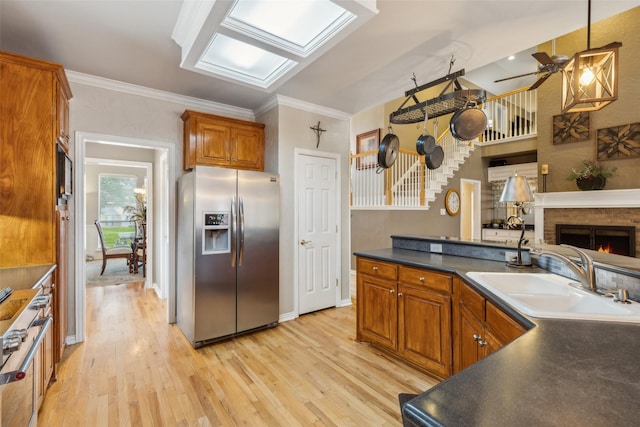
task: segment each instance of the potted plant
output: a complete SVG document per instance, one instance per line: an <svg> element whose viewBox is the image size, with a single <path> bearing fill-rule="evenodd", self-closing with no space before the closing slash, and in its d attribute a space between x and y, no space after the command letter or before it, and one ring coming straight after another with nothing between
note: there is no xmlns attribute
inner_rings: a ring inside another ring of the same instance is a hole
<svg viewBox="0 0 640 427"><path fill-rule="evenodd" d="M584 160L582 163L582 167L578 169L573 168L567 179L570 180L575 180L577 185L580 190L600 190L604 188L606 184L606 178L613 176L617 168L616 167L606 168L591 160Z"/></svg>
<svg viewBox="0 0 640 427"><path fill-rule="evenodd" d="M141 192L135 192L136 206L127 206L124 211L130 221L134 221L136 225L136 238L139 237L141 226L141 224L146 223L147 217L147 208L146 197L145 193Z"/></svg>

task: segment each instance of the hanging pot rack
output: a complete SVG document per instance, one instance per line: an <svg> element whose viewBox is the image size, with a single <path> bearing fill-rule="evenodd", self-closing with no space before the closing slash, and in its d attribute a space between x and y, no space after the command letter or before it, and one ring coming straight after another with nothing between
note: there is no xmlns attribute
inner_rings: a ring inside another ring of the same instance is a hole
<svg viewBox="0 0 640 427"><path fill-rule="evenodd" d="M464 75L465 71L462 69L438 79L420 86L414 88L405 92L406 99L398 109L390 114L390 123L395 124L408 124L417 123L425 120L425 111L429 118L434 118L455 112L465 107L469 102L479 104L484 102L486 98L486 91L478 89L463 89L457 80L457 78ZM439 96L426 101L420 102L416 96L416 93L445 82L449 82L442 92ZM408 107L402 108L409 100L413 100L415 104ZM453 83L455 90L449 93L444 93L450 88Z"/></svg>

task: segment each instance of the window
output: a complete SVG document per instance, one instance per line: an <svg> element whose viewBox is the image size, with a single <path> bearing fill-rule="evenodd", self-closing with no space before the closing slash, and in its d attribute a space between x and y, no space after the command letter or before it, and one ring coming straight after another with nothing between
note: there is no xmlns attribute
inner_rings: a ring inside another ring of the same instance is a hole
<svg viewBox="0 0 640 427"><path fill-rule="evenodd" d="M135 235L135 227L134 222L130 220L127 211L127 207L136 206L136 200L134 190L138 185L138 177L131 175L99 174L99 181L98 197L99 203L99 219L102 225L106 246L109 247L120 245L130 245Z"/></svg>

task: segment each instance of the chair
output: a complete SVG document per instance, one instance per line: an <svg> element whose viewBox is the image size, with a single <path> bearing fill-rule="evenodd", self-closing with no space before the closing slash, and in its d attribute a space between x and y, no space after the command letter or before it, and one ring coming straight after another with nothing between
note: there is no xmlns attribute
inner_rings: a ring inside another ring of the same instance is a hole
<svg viewBox="0 0 640 427"><path fill-rule="evenodd" d="M144 222L139 223L140 229L139 237L138 235L138 223L136 223L136 237L132 245L133 255L133 272L138 274L138 269L141 264L144 278L146 275L146 271L147 253L146 249L147 245L146 232L146 223Z"/></svg>
<svg viewBox="0 0 640 427"><path fill-rule="evenodd" d="M100 223L97 219L95 223L99 236L101 245L102 255L102 269L100 275L102 275L106 267L107 260L109 259L122 258L127 260L127 264L131 273L133 266L133 251L131 247L127 246L116 246L109 248L106 247L103 231Z"/></svg>

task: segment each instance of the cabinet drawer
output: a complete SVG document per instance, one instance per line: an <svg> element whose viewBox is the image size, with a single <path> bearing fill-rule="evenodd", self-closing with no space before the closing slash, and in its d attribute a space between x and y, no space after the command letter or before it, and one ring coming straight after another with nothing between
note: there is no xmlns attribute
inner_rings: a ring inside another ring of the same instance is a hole
<svg viewBox="0 0 640 427"><path fill-rule="evenodd" d="M358 273L371 275L376 277L388 279L393 280L397 280L397 265L381 261L365 258L357 258L357 269Z"/></svg>
<svg viewBox="0 0 640 427"><path fill-rule="evenodd" d="M486 305L486 322L487 326L500 335L505 340L505 344L513 340L523 334L527 330L491 302L487 300Z"/></svg>
<svg viewBox="0 0 640 427"><path fill-rule="evenodd" d="M459 303L481 320L484 320L485 316L485 298L471 288L470 286L464 285L460 287L460 292Z"/></svg>
<svg viewBox="0 0 640 427"><path fill-rule="evenodd" d="M450 275L439 273L433 271L402 266L401 266L399 268L399 281L408 284L419 286L425 286L432 289L448 293L449 295L452 291L452 283L453 279Z"/></svg>

